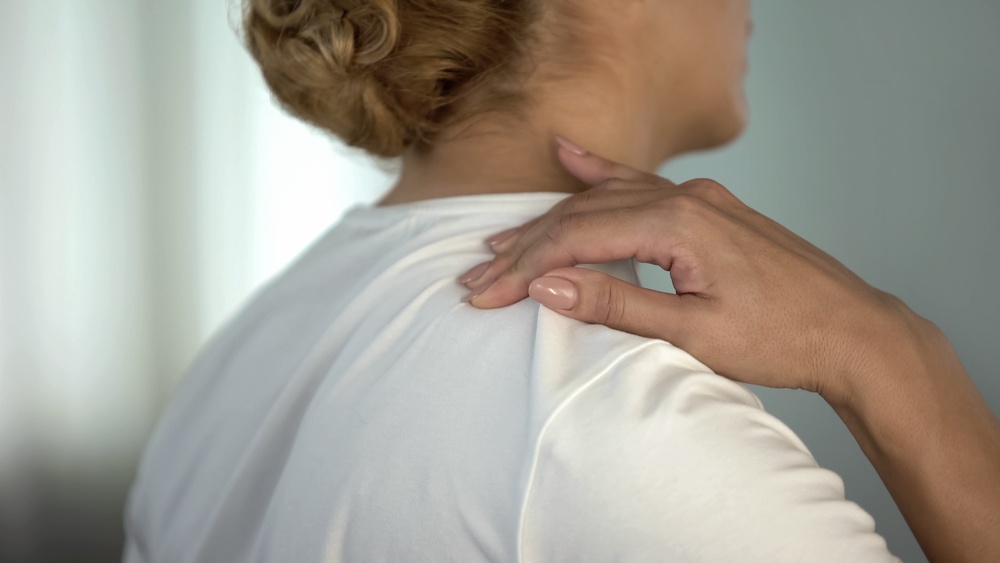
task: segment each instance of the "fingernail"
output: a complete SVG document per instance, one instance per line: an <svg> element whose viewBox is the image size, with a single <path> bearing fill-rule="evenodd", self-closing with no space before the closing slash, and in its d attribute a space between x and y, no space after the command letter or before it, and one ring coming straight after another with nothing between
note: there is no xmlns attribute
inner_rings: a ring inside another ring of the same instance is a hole
<svg viewBox="0 0 1000 563"><path fill-rule="evenodd" d="M508 239L518 231L519 227L515 227L501 232L494 235L490 237L485 241L488 245L493 246Z"/></svg>
<svg viewBox="0 0 1000 563"><path fill-rule="evenodd" d="M493 274L488 273L481 276L477 279L471 281L464 284L468 289L473 290L482 287L487 287L497 280L503 272L498 270L492 273Z"/></svg>
<svg viewBox="0 0 1000 563"><path fill-rule="evenodd" d="M559 135L555 135L556 139L558 143L568 150L578 155L583 156L588 154L587 150L574 143L568 139Z"/></svg>
<svg viewBox="0 0 1000 563"><path fill-rule="evenodd" d="M572 309L577 303L578 295L576 286L568 280L553 276L543 276L532 282L529 287L529 296L547 307L564 310Z"/></svg>
<svg viewBox="0 0 1000 563"><path fill-rule="evenodd" d="M492 262L491 260L486 262L482 263L475 266L464 274L459 279L459 283L465 284L478 279L484 274Z"/></svg>
<svg viewBox="0 0 1000 563"><path fill-rule="evenodd" d="M492 286L492 283L486 284L479 288L472 291L462 298L462 301L466 303L470 303L473 299L483 293Z"/></svg>

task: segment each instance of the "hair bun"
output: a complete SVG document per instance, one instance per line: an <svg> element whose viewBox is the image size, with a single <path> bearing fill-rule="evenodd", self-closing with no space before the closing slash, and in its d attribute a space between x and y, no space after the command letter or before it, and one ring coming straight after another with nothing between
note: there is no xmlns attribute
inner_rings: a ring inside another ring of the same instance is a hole
<svg viewBox="0 0 1000 563"><path fill-rule="evenodd" d="M509 72L518 49L513 37L522 31L528 16L517 0L499 3L492 0L247 0L243 37L275 97L289 112L342 138L346 143L382 157L399 156L408 144L429 144L439 131L459 117L453 112L456 100L483 86L492 76Z"/></svg>

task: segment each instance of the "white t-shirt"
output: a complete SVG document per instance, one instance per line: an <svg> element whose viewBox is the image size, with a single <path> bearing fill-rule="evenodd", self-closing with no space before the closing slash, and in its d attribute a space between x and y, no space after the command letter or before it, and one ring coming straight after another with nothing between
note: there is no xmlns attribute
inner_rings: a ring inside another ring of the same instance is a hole
<svg viewBox="0 0 1000 563"><path fill-rule="evenodd" d="M457 562L758 561L762 562L895 561L865 510L844 499L841 478L820 467L791 429L765 411L747 387L717 375L692 356L665 341L641 337L563 317L528 299L502 309L480 310L460 301L466 290L455 278L470 267L493 257L483 239L543 213L567 194L541 192L451 197L379 208L355 207L281 275L270 283L208 344L179 385L148 446L130 496L126 517L128 562ZM637 284L634 260L591 267Z"/></svg>

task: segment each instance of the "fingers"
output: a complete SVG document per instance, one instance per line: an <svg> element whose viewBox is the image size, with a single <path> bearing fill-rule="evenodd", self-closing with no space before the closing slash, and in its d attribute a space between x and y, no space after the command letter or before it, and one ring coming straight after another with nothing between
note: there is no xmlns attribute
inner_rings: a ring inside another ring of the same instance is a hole
<svg viewBox="0 0 1000 563"><path fill-rule="evenodd" d="M530 282L554 269L582 264L597 264L632 258L645 263L651 263L669 271L678 294L694 294L699 297L712 297L711 285L708 274L718 260L733 260L731 248L707 252L719 240L726 240L732 228L730 217L704 201L689 194L661 193L652 200L635 199L632 205L597 207L590 211L571 210L551 215L520 236L511 248L497 254L492 261L473 268L480 278L465 284L471 290L464 300L476 307L488 309L506 306L521 300L527 295ZM620 196L635 197L639 192L604 193L601 197ZM742 254L736 252L737 262Z"/></svg>
<svg viewBox="0 0 1000 563"><path fill-rule="evenodd" d="M652 338L660 338L681 347L686 333L697 334L693 325L697 311L691 306L693 302L688 298L635 286L612 276L586 268L572 267L553 270L533 281L529 287L529 295L543 305L563 315L589 323L600 324L616 329Z"/></svg>
<svg viewBox="0 0 1000 563"><path fill-rule="evenodd" d="M666 179L590 153L562 137L558 137L560 162L585 182L596 183L592 188L562 200L545 214L522 225L490 237L487 242L496 254L493 261L476 266L459 278L471 291L463 300L481 308L495 308L518 302L527 295L528 283L551 269L585 263L601 263L652 254L649 250L656 240L656 263L669 269L670 260L663 258L670 253L660 246L671 246L669 241L657 240L655 231L669 221L655 215L654 204L679 188Z"/></svg>
<svg viewBox="0 0 1000 563"><path fill-rule="evenodd" d="M626 190L639 191L648 191L668 187L678 188L676 184L665 178L636 169L624 164L618 163L587 151L564 137L556 135L556 139L560 148L556 151L558 158L565 168L591 187L591 189L574 195L556 205L572 205L576 209L584 209L595 207L592 196L604 191L622 192ZM506 251L526 232L542 220L544 216L534 219L520 226L494 235L485 241L498 253Z"/></svg>
<svg viewBox="0 0 1000 563"><path fill-rule="evenodd" d="M589 190L562 200L545 214L529 221L516 228L498 233L486 241L496 254L508 252L519 254L539 238L545 235L544 230L556 216L618 207L642 207L662 197L654 190L643 187L638 189L628 189L638 184L624 183L619 188L614 180L614 191L604 190ZM499 241L493 240L509 232L509 236L505 236Z"/></svg>
<svg viewBox="0 0 1000 563"><path fill-rule="evenodd" d="M546 217L544 215L535 218L519 226L509 230L510 234L500 240L495 240L487 239L487 243L492 249L494 253L499 253L504 252L516 244L521 238L523 234L527 232Z"/></svg>
<svg viewBox="0 0 1000 563"><path fill-rule="evenodd" d="M636 169L627 165L615 162L585 150L566 138L557 135L556 139L560 147L557 156L561 164L572 174L589 186L596 186L612 178L654 184L665 181L662 177Z"/></svg>
<svg viewBox="0 0 1000 563"><path fill-rule="evenodd" d="M581 264L605 263L635 257L642 258L653 256L651 250L655 247L656 263L666 269L670 269L675 246L671 223L657 219L655 212L634 207L624 207L587 212L572 213L557 216L555 220L539 226L540 232L524 235L526 244L495 258L477 281L468 285L472 292L467 300L479 308L494 308L508 305L525 298L530 281L553 269Z"/></svg>

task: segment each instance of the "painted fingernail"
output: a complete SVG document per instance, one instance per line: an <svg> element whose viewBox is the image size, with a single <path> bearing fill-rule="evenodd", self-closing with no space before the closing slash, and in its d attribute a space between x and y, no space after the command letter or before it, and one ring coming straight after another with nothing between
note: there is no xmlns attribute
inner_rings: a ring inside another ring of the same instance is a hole
<svg viewBox="0 0 1000 563"><path fill-rule="evenodd" d="M462 298L462 301L466 303L470 303L473 299L483 293L492 286L492 283L488 284L485 284L481 287L472 291Z"/></svg>
<svg viewBox="0 0 1000 563"><path fill-rule="evenodd" d="M487 261L475 266L464 274L459 279L459 283L466 284L472 281L478 280L486 271L489 267L492 261Z"/></svg>
<svg viewBox="0 0 1000 563"><path fill-rule="evenodd" d="M565 310L571 309L577 304L578 294L575 284L566 279L553 276L543 276L532 282L529 287L529 296L549 308Z"/></svg>
<svg viewBox="0 0 1000 563"><path fill-rule="evenodd" d="M498 270L491 273L484 274L477 279L471 281L464 284L468 289L473 290L482 287L487 287L497 280L503 272Z"/></svg>
<svg viewBox="0 0 1000 563"><path fill-rule="evenodd" d="M516 233L519 227L515 227L501 232L494 235L488 238L485 242L492 247L493 246L508 239Z"/></svg>
<svg viewBox="0 0 1000 563"><path fill-rule="evenodd" d="M571 152L581 156L587 155L588 151L575 143L566 138L559 135L555 135L556 139L558 143Z"/></svg>

